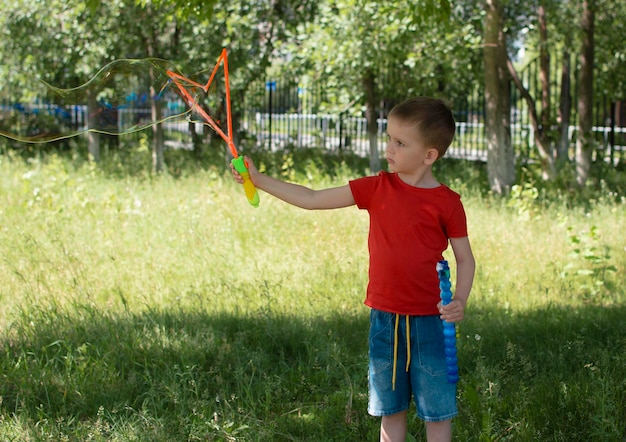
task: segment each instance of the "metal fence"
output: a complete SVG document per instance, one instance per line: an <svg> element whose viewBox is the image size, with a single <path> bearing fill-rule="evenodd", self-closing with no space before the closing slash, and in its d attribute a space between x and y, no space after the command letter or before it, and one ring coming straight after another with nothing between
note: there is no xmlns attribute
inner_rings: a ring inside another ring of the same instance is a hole
<svg viewBox="0 0 626 442"><path fill-rule="evenodd" d="M274 151L281 150L288 146L299 148L319 148L332 152L350 151L358 155L365 156L369 155L368 123L366 117L350 117L342 115L285 113L281 114L256 112L248 114L241 127L249 135L256 140L256 147ZM457 129L454 141L448 152L448 156L459 158L482 161L486 161L486 145L484 137L484 122L457 122ZM380 152L384 151L386 140L387 119L383 118L377 119L378 146Z"/></svg>
<svg viewBox="0 0 626 442"><path fill-rule="evenodd" d="M363 156L369 155L369 143L367 121L365 117L346 117L341 115L317 114L249 112L243 122L242 127L256 142L256 147L275 151L290 146L301 148L317 147L333 152L350 151ZM485 135L484 114L477 114L468 121L457 121L455 138L447 153L448 157L480 161L487 161L487 146ZM626 127L618 127L614 125L592 127L597 143L594 159L603 159L614 164L626 161ZM512 114L511 137L518 158L529 160L536 156L533 126ZM377 122L379 152L385 151L387 119L381 118ZM568 127L568 137L571 151L574 147L578 126L572 125Z"/></svg>
<svg viewBox="0 0 626 442"><path fill-rule="evenodd" d="M313 96L314 91L296 90L295 94L280 91L280 85L277 81L273 86L247 100L249 106L243 113L239 121L242 133L258 148L276 151L291 146L298 148L319 148L332 152L350 151L362 156L369 156L368 122L364 116L354 116L355 111L338 113L312 112L321 102L320 96ZM487 161L484 119L484 99L479 92L472 96L455 103L454 112L457 123L456 136L448 152L448 157L480 161ZM596 117L603 123L593 127L597 144L594 160L602 159L615 164L626 161L626 129L619 117L622 103L607 103L596 108ZM536 155L534 145L534 133L522 103L518 102L511 112L511 137L517 156L523 160L531 159ZM87 130L88 110L86 106L74 106L65 109L52 105L38 105L28 109L22 105L21 112L43 112L63 119L67 127L79 132ZM109 123L113 132L123 132L125 128L142 121L150 126L150 110L145 108L126 108L117 110ZM189 121L172 121L163 122L167 138L177 140L176 144L169 142L169 146L188 147L184 140L190 132ZM387 120L382 115L377 121L378 146L380 153L385 149ZM578 127L573 125L567 130L572 150ZM20 106L4 104L0 108L1 113L20 111ZM275 100L275 95L286 97L283 102ZM196 130L200 134L202 125L197 123ZM293 91L293 84L287 87Z"/></svg>
<svg viewBox="0 0 626 442"><path fill-rule="evenodd" d="M259 147L276 150L290 144L300 148L314 146L332 150L350 150L362 155L369 154L369 141L367 137L367 122L363 113L358 110L364 106L358 100L348 109L329 114L327 106L343 91L336 91L319 82L305 87L297 79L282 76L276 79L261 78L249 86L245 99L242 128L255 139ZM487 147L485 137L485 103L482 85L476 85L474 91L451 100L457 127L456 136L447 156L483 161L487 159ZM595 124L593 128L596 144L593 160L603 159L614 164L626 160L626 96L619 100L611 100L604 96L596 96L594 111ZM552 106L549 120L554 124L559 121L560 85L567 80L571 88L571 118L567 130L570 156L574 149L578 131L576 94L578 77L575 69L569 70L569 79L563 77L562 64L572 63L561 54L553 54L550 58L550 89ZM518 158L531 161L539 157L535 147L535 133L530 120L527 103L511 82L511 141ZM535 59L519 72L522 82L532 95L539 96L539 59ZM377 121L380 151L384 148L386 124L385 115L398 98L388 97L381 101ZM381 67L381 76L389 76L393 73L387 68ZM380 79L380 84L388 83L385 77ZM400 80L396 78L394 84L399 84Z"/></svg>

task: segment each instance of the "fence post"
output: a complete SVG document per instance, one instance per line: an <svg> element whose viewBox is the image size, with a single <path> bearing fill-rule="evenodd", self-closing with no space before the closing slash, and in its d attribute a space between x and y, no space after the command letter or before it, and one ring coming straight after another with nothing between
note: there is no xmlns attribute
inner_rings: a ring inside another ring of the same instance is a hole
<svg viewBox="0 0 626 442"><path fill-rule="evenodd" d="M343 149L343 112L340 112L338 116L339 132L339 141L338 150L341 152Z"/></svg>
<svg viewBox="0 0 626 442"><path fill-rule="evenodd" d="M269 144L270 152L272 149L272 99L273 91L276 90L276 81L266 81L266 87L269 93L268 98L268 106L269 128Z"/></svg>
<svg viewBox="0 0 626 442"><path fill-rule="evenodd" d="M609 140L610 164L614 166L614 158L615 136L615 124L616 108L616 104L613 100L610 105L610 125Z"/></svg>

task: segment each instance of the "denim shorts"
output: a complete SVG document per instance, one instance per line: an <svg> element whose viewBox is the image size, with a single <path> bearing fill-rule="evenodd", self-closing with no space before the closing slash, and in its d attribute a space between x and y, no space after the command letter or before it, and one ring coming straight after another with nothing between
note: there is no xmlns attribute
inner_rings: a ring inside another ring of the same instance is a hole
<svg viewBox="0 0 626 442"><path fill-rule="evenodd" d="M368 413L374 416L385 416L394 414L409 409L411 394L415 402L418 417L427 422L436 422L450 419L457 415L456 398L456 385L448 382L446 368L442 320L437 316L408 316L408 326L410 333L410 361L407 368L407 316L390 313L372 309L370 315L369 350L369 398ZM394 356L394 348L396 320L398 325L397 338L397 360ZM394 358L396 367L394 380Z"/></svg>

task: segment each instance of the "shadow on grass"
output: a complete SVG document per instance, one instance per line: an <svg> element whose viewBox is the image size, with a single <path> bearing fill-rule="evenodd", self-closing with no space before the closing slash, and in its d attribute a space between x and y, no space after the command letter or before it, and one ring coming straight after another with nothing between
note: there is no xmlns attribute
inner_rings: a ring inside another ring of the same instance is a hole
<svg viewBox="0 0 626 442"><path fill-rule="evenodd" d="M25 313L3 340L0 354L2 376L0 382L2 416L8 418L13 413L34 426L48 426L47 433L53 437L68 433L79 439L108 421L103 437L121 433L144 434L139 440L227 440L231 437L259 440L361 440L378 424L366 416L367 316L341 316L321 318L280 317L265 313L237 315L182 311L149 311L141 313L112 314L89 307L81 307L71 314L47 309Z"/></svg>
<svg viewBox="0 0 626 442"><path fill-rule="evenodd" d="M12 420L46 437L80 439L96 433L103 441L113 438L139 440L328 440L345 441L376 440L379 421L367 416L367 309L356 315L310 318L277 316L263 313L234 315L184 311L155 311L115 314L83 306L70 314L50 308L26 312L3 337L0 357L2 374L0 384L3 427ZM461 325L459 342L461 377L459 388L460 415L455 421L455 434L462 440L623 440L625 413L626 345L625 306L608 308L590 307L578 310L555 308L519 315L504 311L479 309L468 312L468 319ZM421 423L412 419L409 431L423 436Z"/></svg>
<svg viewBox="0 0 626 442"><path fill-rule="evenodd" d="M460 419L466 427L461 430L473 440L502 440L624 441L626 436L626 324L626 305L603 307L590 305L579 309L568 309L556 306L523 314L514 314L508 311L483 309L469 314L468 319L460 328L460 347L462 380L460 386Z"/></svg>

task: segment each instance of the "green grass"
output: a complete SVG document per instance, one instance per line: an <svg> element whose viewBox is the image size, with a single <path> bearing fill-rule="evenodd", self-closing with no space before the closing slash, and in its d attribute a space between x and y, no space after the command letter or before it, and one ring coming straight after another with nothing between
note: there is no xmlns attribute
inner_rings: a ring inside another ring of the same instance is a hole
<svg viewBox="0 0 626 442"><path fill-rule="evenodd" d="M197 165L191 169L172 153L170 173L152 177L137 162L140 156L114 156L97 168L77 158L53 155L26 161L7 155L0 158L0 439L20 441L291 441L377 441L379 420L367 416L367 308L362 304L367 280L367 215L355 208L324 212L297 210L262 193L261 207L253 210L221 166ZM484 170L450 162L439 167L438 176L463 193L478 269L466 320L459 326L460 369L459 400L460 416L453 422L456 441L623 441L626 433L626 296L623 282L626 265L626 203L622 191L598 186L580 199L528 185L504 199L484 193ZM364 174L365 166L349 156L334 164L323 156L288 152L277 157L258 153L258 163L273 174L321 187ZM421 421L412 418L408 426L416 441L425 438Z"/></svg>

